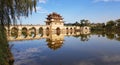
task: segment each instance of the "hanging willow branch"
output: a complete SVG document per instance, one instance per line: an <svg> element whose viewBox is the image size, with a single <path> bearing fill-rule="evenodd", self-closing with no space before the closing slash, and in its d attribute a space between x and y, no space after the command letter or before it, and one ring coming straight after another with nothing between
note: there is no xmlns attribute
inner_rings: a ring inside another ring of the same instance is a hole
<svg viewBox="0 0 120 65"><path fill-rule="evenodd" d="M17 18L18 19L22 16L28 17L30 13L31 15L34 8L35 12L36 10L35 6L36 8L36 4L38 0L0 0L0 23L2 26L7 25L8 25L8 28L10 24L13 23L15 24L17 22Z"/></svg>

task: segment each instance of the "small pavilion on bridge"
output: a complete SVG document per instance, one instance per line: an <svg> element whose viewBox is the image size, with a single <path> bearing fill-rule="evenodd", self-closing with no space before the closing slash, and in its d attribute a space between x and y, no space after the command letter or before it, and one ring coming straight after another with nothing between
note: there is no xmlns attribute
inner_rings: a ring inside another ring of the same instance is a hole
<svg viewBox="0 0 120 65"><path fill-rule="evenodd" d="M48 20L44 22L46 22L46 25L50 25L52 23L61 23L59 24L64 23L63 20L62 16L61 15L54 12L51 14L50 13L46 19Z"/></svg>

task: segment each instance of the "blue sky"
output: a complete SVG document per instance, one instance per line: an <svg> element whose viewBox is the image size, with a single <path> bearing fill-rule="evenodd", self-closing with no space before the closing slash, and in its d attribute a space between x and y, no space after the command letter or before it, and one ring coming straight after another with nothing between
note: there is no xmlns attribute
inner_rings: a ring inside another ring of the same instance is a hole
<svg viewBox="0 0 120 65"><path fill-rule="evenodd" d="M39 0L39 2L37 6L37 13L34 13L27 18L22 18L21 20L23 25L24 24L40 24L42 25L46 23L43 21L47 20L45 19L49 13L56 12L62 15L64 19L65 22L68 23L73 23L77 21L79 22L82 19L87 19L91 21L92 22L96 23L100 22L98 23L107 22L109 20L115 20L120 18L120 0Z"/></svg>

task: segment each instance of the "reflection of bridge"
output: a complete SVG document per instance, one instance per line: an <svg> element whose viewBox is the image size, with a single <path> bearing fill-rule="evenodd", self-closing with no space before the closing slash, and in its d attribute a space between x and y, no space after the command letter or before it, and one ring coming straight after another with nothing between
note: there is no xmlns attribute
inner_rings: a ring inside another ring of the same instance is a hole
<svg viewBox="0 0 120 65"><path fill-rule="evenodd" d="M9 29L9 32L7 26L6 28L7 34L9 38L7 39L9 40L13 40L13 36L15 39L16 40L24 40L22 39L26 40L33 39L33 37L31 37L34 33L34 39L47 38L49 37L49 34L57 34L72 35L76 35L78 33L80 34L82 32L86 32L84 33L90 32L90 28L86 26L85 27L73 26L64 26L64 22L62 16L60 16L60 15L56 13L51 13L53 14L49 14L47 18L46 25L19 25L13 26L11 25ZM75 31L80 31L80 32L75 33L77 32ZM43 36L38 35L40 34ZM22 35L24 36L21 36Z"/></svg>
<svg viewBox="0 0 120 65"><path fill-rule="evenodd" d="M19 37L9 36L8 39L10 41L19 41L28 40L41 39L46 39L47 45L50 49L55 50L56 50L62 47L62 46L64 42L64 37L67 36L78 36L82 35L86 37L81 37L81 39L86 40L88 40L88 37L85 36L91 33L89 31L87 32L82 31L80 32L71 31L73 32L69 31L67 31L63 33L55 33L57 34L53 33L44 33L36 35L34 33L34 36L27 35L25 38L23 35L17 36Z"/></svg>
<svg viewBox="0 0 120 65"><path fill-rule="evenodd" d="M90 34L90 31L86 31L76 32L75 31L74 29L71 33L71 31L66 31L63 33L57 34L53 33L55 34L51 33L47 33L45 32L41 34L34 34L34 36L27 35L25 38L25 35L22 34L18 36L8 36L8 40L11 41L24 40L28 40L41 39L46 39L50 38L48 39L54 38L52 39L56 38L54 39L58 38L62 38L60 37L64 38L64 36L76 36L82 34Z"/></svg>
<svg viewBox="0 0 120 65"><path fill-rule="evenodd" d="M83 37L80 37L84 40L85 38L88 39L86 36L87 34L90 34L89 30L88 32L80 31L82 32L71 31L73 32L69 31L67 31L63 33L58 33L54 34L56 33L50 33L52 32L48 33L37 34L39 35L34 34L34 36L27 35L25 38L25 36L21 34L22 35L15 37L17 36L9 36L8 39L10 41L19 41L28 40L41 39L46 39L47 45L50 49L55 50L56 50L62 47L62 46L64 42L64 37L67 36L76 36L77 37L84 34L85 36L85 37L82 38Z"/></svg>

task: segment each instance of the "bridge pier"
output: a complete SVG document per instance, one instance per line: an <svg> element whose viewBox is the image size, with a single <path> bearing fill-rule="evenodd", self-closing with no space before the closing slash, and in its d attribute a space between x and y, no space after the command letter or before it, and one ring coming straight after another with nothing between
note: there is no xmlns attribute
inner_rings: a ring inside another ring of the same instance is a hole
<svg viewBox="0 0 120 65"><path fill-rule="evenodd" d="M21 36L22 32L21 31L23 30L19 29L18 32L18 36Z"/></svg>

